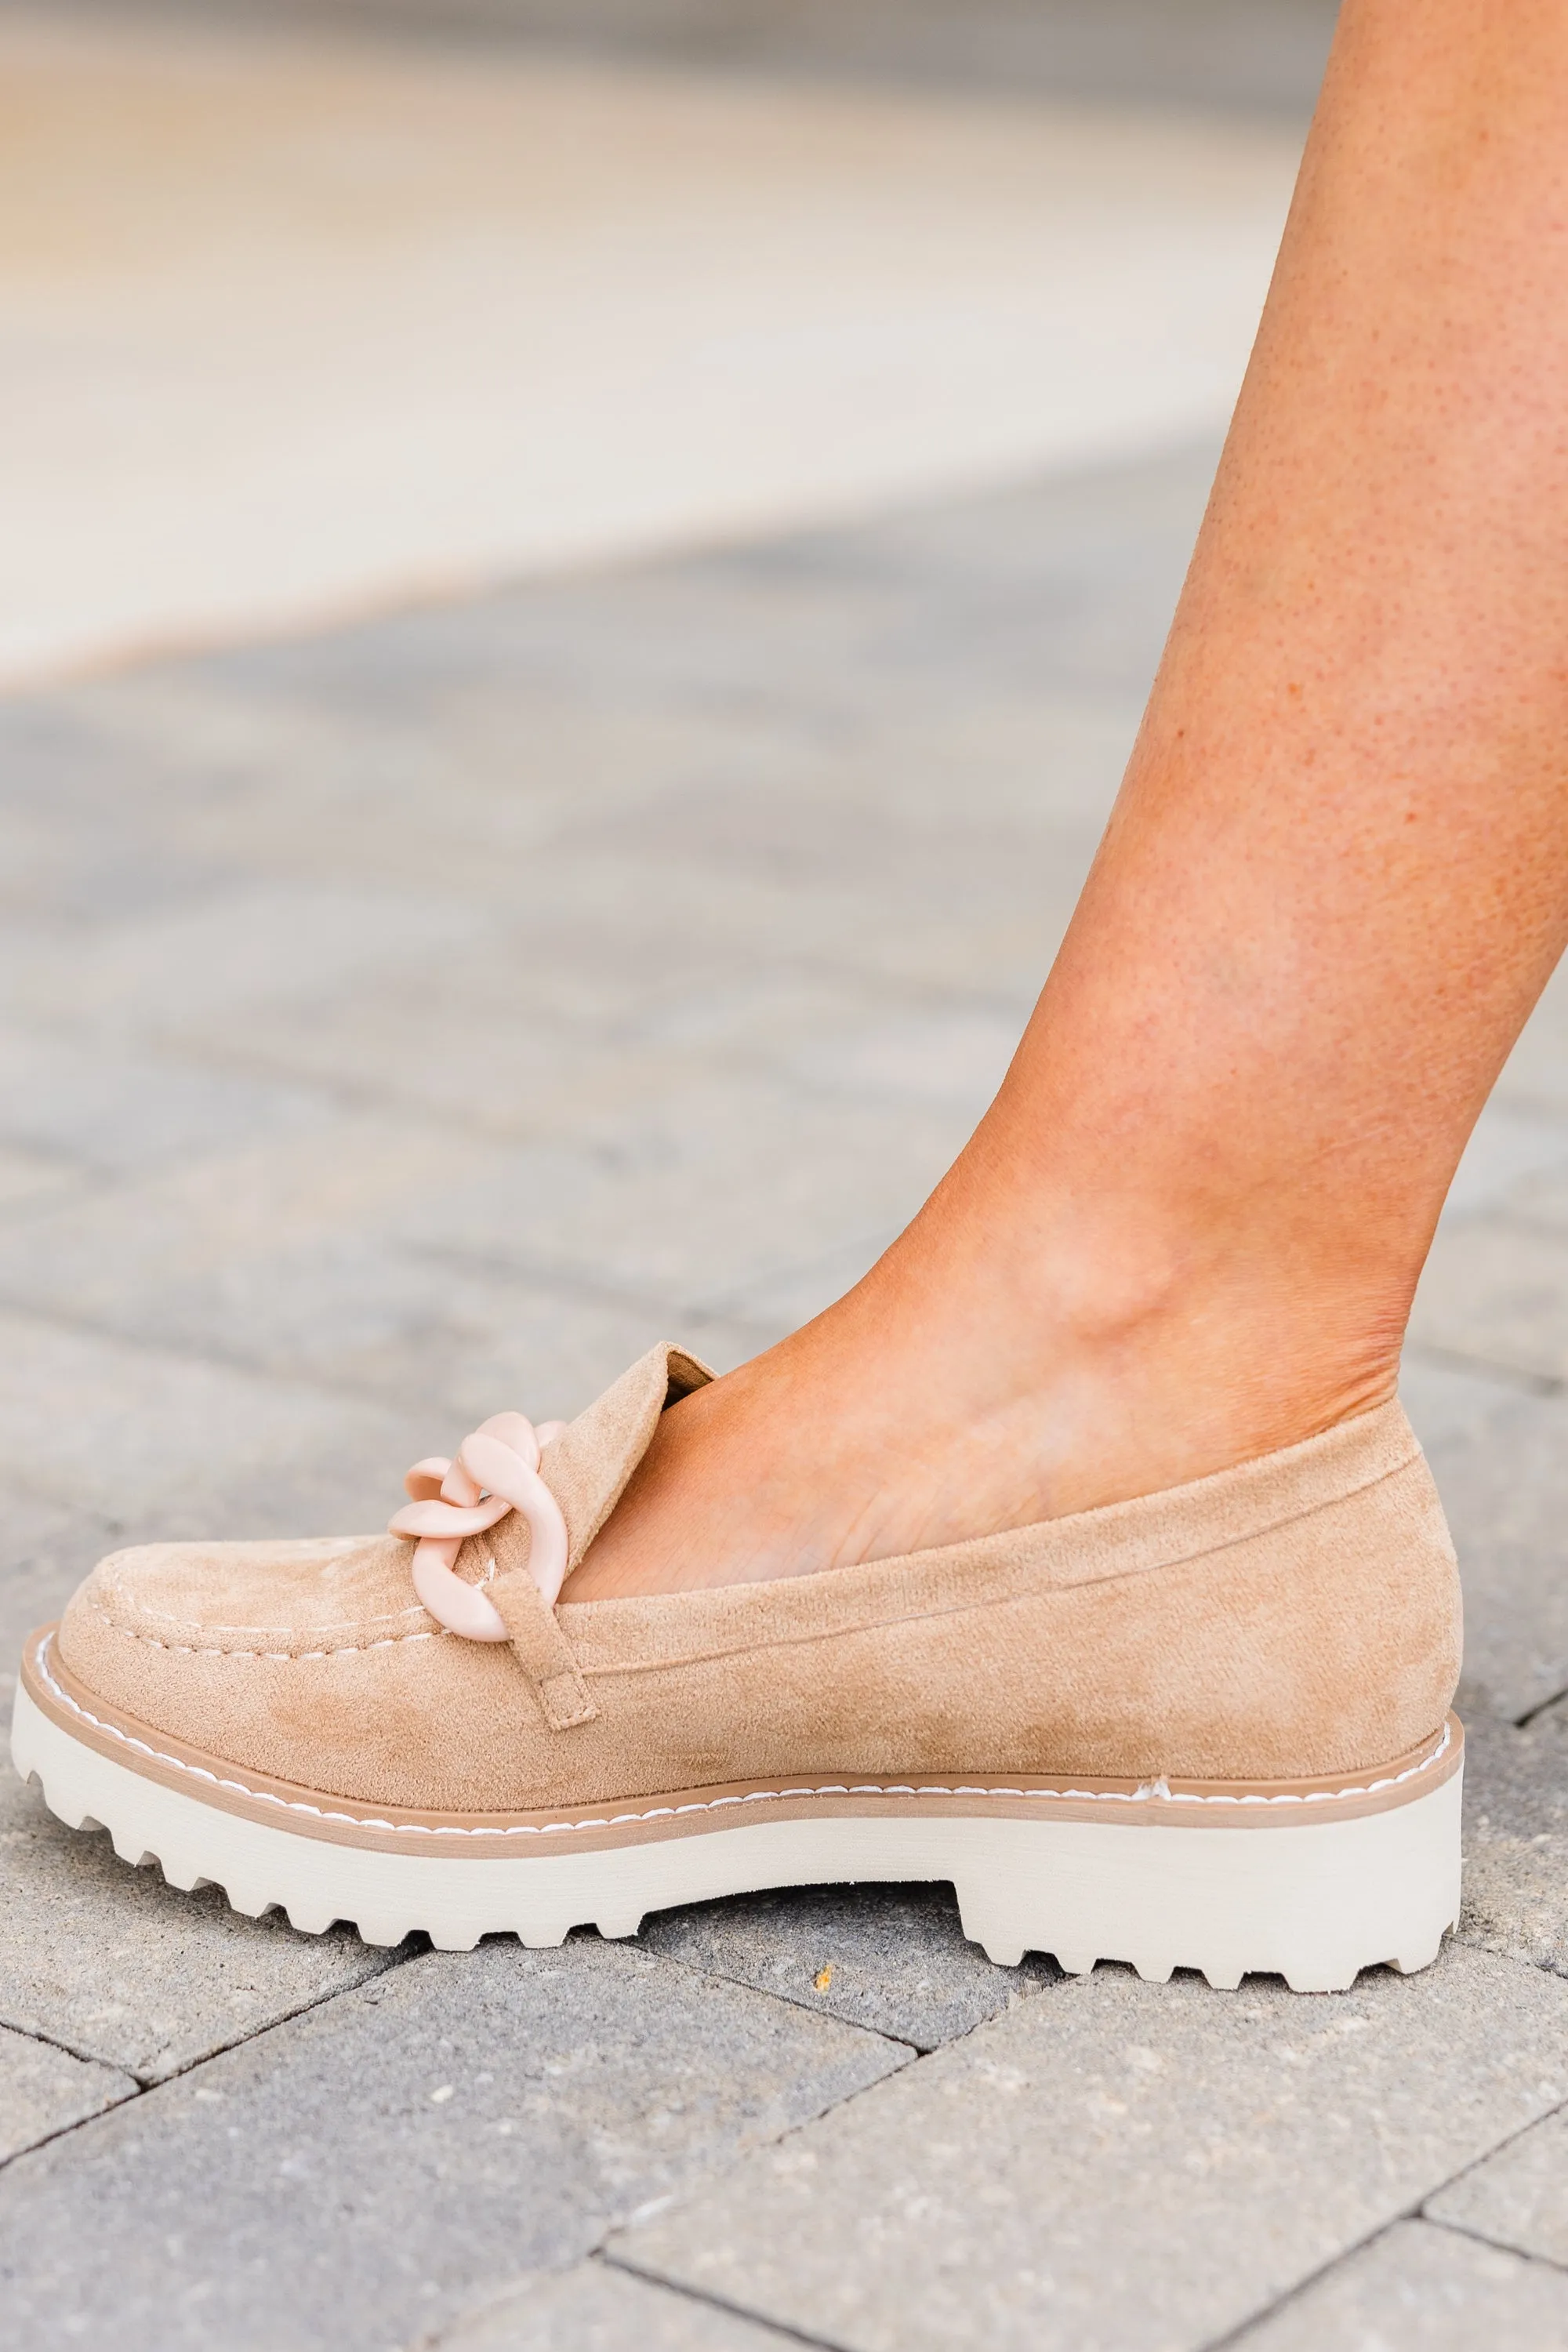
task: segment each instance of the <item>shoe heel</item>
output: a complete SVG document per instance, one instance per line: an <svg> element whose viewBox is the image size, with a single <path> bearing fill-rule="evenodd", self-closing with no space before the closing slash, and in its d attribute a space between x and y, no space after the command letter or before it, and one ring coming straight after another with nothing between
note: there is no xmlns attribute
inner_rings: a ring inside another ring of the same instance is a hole
<svg viewBox="0 0 1568 2352"><path fill-rule="evenodd" d="M1216 1989L1234 1989L1247 1973L1279 1974L1299 1991L1343 1990L1363 1969L1385 1963L1409 1974L1430 1964L1458 1914L1461 1771L1427 1794L1358 1818L1236 1825L986 1821L966 1823L965 1857L953 1877L963 1932L1000 1965L1016 1965L1027 1951L1050 1954L1068 1974L1083 1975L1100 1958L1131 1963L1147 1981L1163 1982L1176 1967L1201 1971Z"/></svg>

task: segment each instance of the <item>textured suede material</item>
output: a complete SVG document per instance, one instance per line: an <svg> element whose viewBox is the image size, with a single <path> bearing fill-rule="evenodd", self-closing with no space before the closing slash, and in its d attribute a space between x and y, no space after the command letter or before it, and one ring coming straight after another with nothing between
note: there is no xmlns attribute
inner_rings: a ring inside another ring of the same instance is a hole
<svg viewBox="0 0 1568 2352"><path fill-rule="evenodd" d="M669 1404L711 1380L710 1368L683 1349L663 1344L649 1350L546 1448L541 1470L561 1507L570 1537L569 1570L576 1566L609 1517L648 1444L660 1416Z"/></svg>
<svg viewBox="0 0 1568 2352"><path fill-rule="evenodd" d="M88 1595L116 1622L135 1625L174 1647L276 1651L360 1649L374 1642L430 1628L432 1622L415 1597L411 1579L412 1545L399 1538L377 1535L287 1541L153 1544L110 1555L96 1568L71 1606Z"/></svg>
<svg viewBox="0 0 1568 2352"><path fill-rule="evenodd" d="M485 1588L509 1630L511 1652L529 1682L546 1722L553 1731L567 1730L595 1719L598 1711L576 1660L563 1633L555 1612L548 1605L527 1572L499 1575Z"/></svg>
<svg viewBox="0 0 1568 2352"><path fill-rule="evenodd" d="M561 1507L568 1535L568 1574L575 1568L612 1512L649 1442L661 1413L679 1397L710 1381L710 1368L684 1350L664 1343L649 1350L542 1451L540 1472ZM514 1513L491 1531L468 1540L459 1549L455 1572L468 1581L480 1582L493 1565L499 1573L524 1573L531 1544L526 1521Z"/></svg>
<svg viewBox="0 0 1568 2352"><path fill-rule="evenodd" d="M1032 1774L1250 1780L1296 1779L1377 1768L1440 1727L1458 1675L1459 1611L1456 1566L1433 1483L1402 1409L1393 1403L1298 1446L1165 1493L931 1552L763 1584L546 1608L518 1586L527 1557L510 1519L462 1557L466 1572L491 1574L514 1643L478 1645L437 1629L411 1595L411 1546L388 1538L289 1545L157 1546L110 1556L73 1599L60 1631L60 1654L74 1675L116 1706L233 1764L347 1798L434 1811L530 1811L773 1775L953 1776ZM566 1514L575 1561L610 1513L668 1400L707 1376L694 1360L663 1349L644 1359L546 1451L542 1469Z"/></svg>

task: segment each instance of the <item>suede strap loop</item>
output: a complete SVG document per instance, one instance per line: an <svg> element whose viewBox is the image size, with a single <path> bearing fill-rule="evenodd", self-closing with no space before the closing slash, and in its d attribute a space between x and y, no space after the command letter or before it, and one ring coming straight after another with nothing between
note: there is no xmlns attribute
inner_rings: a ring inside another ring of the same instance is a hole
<svg viewBox="0 0 1568 2352"><path fill-rule="evenodd" d="M599 1712L553 1612L525 1569L499 1573L483 1588L506 1625L510 1645L550 1729L560 1732L595 1720Z"/></svg>

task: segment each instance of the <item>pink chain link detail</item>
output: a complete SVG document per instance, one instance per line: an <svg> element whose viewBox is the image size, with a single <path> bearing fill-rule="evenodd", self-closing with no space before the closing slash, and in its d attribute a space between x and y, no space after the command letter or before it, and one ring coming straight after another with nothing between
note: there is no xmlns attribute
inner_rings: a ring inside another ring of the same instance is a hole
<svg viewBox="0 0 1568 2352"><path fill-rule="evenodd" d="M537 1471L541 1450L565 1427L560 1421L533 1425L520 1412L504 1412L489 1418L462 1442L455 1460L431 1456L415 1465L404 1480L411 1501L391 1518L389 1533L416 1539L412 1578L419 1599L429 1613L451 1632L475 1641L503 1642L510 1638L506 1624L481 1585L466 1583L453 1573L459 1549L467 1537L487 1531L515 1509L531 1528L530 1572L547 1605L553 1605L566 1574L569 1553L568 1533L558 1502Z"/></svg>

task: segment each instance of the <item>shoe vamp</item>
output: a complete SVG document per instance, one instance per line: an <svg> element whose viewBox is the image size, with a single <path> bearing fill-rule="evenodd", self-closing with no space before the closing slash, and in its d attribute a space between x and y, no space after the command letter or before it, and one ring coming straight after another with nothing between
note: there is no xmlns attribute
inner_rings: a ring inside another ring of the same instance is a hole
<svg viewBox="0 0 1568 2352"><path fill-rule="evenodd" d="M96 1568L79 1598L128 1631L186 1645L286 1650L360 1643L377 1630L424 1617L410 1580L411 1547L404 1541L378 1535L283 1541L154 1544L111 1554Z"/></svg>

